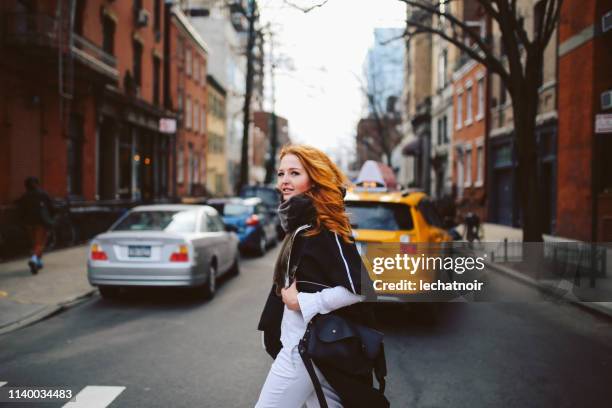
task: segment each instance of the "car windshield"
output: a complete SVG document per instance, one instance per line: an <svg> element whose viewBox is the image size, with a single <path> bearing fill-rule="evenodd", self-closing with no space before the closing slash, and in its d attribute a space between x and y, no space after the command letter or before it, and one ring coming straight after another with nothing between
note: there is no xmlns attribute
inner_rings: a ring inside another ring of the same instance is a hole
<svg viewBox="0 0 612 408"><path fill-rule="evenodd" d="M195 232L196 228L196 224L197 212L193 210L186 210L182 211L137 211L131 212L114 227L112 231L155 231L178 232Z"/></svg>
<svg viewBox="0 0 612 408"><path fill-rule="evenodd" d="M386 231L410 230L414 228L413 222L409 206L405 205L391 203L369 202L361 202L356 201L352 202L346 202L346 210L349 216L351 226L355 229L388 230Z"/></svg>
<svg viewBox="0 0 612 408"><path fill-rule="evenodd" d="M236 216L247 215L251 213L252 211L252 207L240 204L230 203L229 203L225 205L223 215L226 216Z"/></svg>

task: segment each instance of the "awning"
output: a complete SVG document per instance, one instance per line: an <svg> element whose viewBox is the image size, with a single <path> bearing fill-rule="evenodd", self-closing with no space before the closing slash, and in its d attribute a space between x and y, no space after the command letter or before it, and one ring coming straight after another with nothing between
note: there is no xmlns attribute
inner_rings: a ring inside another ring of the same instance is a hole
<svg viewBox="0 0 612 408"><path fill-rule="evenodd" d="M415 139L404 146L401 151L404 156L419 156L421 153L421 143L420 139Z"/></svg>

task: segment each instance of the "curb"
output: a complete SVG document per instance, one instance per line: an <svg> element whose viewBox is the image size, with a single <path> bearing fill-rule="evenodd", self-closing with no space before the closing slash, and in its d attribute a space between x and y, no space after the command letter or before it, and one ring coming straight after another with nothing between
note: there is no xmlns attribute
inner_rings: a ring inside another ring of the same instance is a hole
<svg viewBox="0 0 612 408"><path fill-rule="evenodd" d="M40 321L69 309L81 303L91 297L98 289L92 289L82 294L71 297L54 305L47 305L41 309L18 320L0 327L0 335L6 334L12 332Z"/></svg>
<svg viewBox="0 0 612 408"><path fill-rule="evenodd" d="M495 263L485 262L486 265L498 271L515 280L533 287L548 294L558 296L559 294L554 287L539 282L534 279L507 267ZM601 305L600 303L608 303L606 302L584 302L575 297L563 297L563 301L589 312L605 318L612 319L612 308Z"/></svg>

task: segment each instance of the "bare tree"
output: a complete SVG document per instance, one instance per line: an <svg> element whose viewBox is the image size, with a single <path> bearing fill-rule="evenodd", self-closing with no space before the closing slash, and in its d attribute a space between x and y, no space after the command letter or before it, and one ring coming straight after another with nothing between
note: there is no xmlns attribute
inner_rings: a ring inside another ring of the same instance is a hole
<svg viewBox="0 0 612 408"><path fill-rule="evenodd" d="M483 37L469 22L449 12L450 3L469 0L399 0L407 5L416 14L435 16L431 19L408 18L406 22L407 26L404 36L410 37L424 33L436 35L457 47L471 58L486 67L492 73L499 75L512 99L514 134L517 150L518 167L517 171L522 213L523 233L523 241L541 242L543 227L541 220L542 213L537 166L537 148L535 135L536 121L538 110L538 89L541 76L545 49L558 23L562 0L534 0L534 20L533 31L525 29L525 18L517 6L517 0L472 0L483 10L487 25L496 24L500 33L504 53L496 52L490 36Z"/></svg>

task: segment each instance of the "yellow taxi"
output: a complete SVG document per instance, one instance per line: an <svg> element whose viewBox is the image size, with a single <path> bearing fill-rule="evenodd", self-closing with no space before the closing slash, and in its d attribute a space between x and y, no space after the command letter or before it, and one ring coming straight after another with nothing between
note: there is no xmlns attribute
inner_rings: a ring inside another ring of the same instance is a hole
<svg viewBox="0 0 612 408"><path fill-rule="evenodd" d="M354 238L370 277L374 281L380 277L372 272L372 262L375 257L394 257L405 254L414 257L426 255L430 256L438 254L447 242L452 242L452 237L446 231L432 201L425 193L413 190L389 191L388 181L383 175L381 169L384 165L369 160L363 166L355 184L346 192L345 205L350 220ZM438 278L438 274L421 268L410 275L404 270L390 270L383 275L386 282L422 281L430 282ZM417 286L410 290L380 290L376 289L377 293L398 294L417 294L421 292Z"/></svg>

